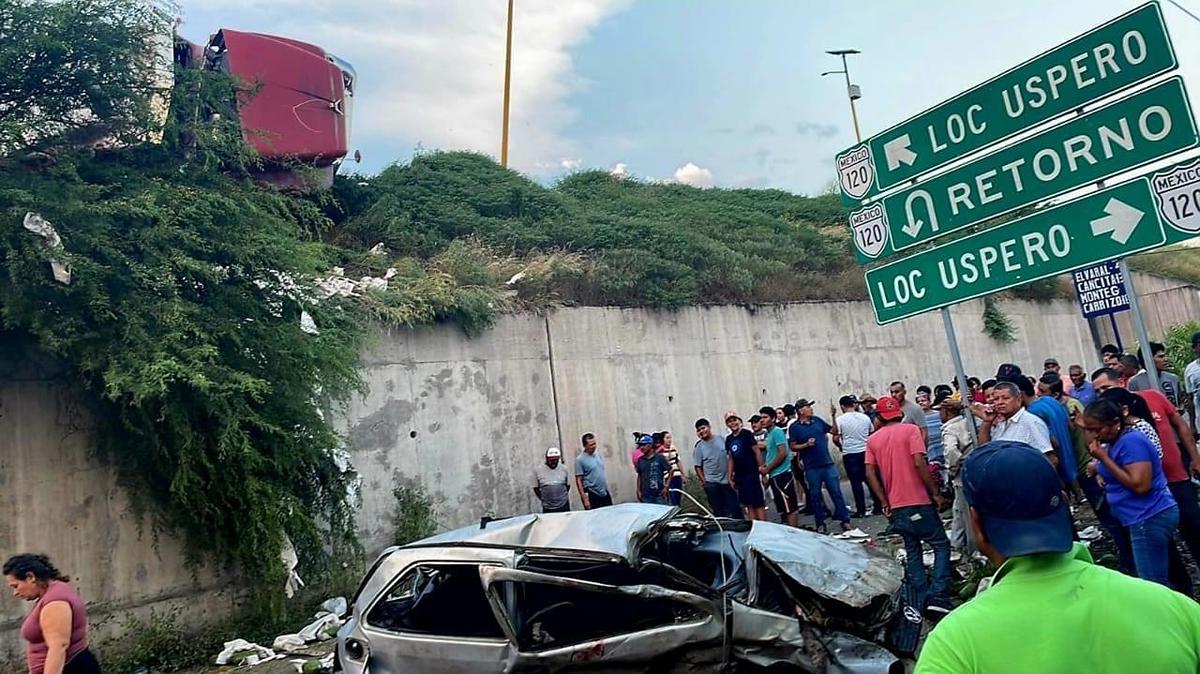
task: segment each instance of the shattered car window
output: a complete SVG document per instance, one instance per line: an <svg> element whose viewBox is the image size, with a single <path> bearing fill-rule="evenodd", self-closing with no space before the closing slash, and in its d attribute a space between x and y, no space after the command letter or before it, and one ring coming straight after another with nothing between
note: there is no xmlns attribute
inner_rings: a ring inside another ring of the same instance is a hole
<svg viewBox="0 0 1200 674"><path fill-rule="evenodd" d="M501 639L505 637L495 619L481 584L478 565L429 565L423 564L408 569L367 615L366 622L373 627L393 632L440 636Z"/></svg>
<svg viewBox="0 0 1200 674"><path fill-rule="evenodd" d="M700 621L706 618L706 614L689 604L668 599L643 597L619 592L580 587L565 587L532 583L506 581L496 584L502 595L514 598L515 610L512 621L517 631L518 647L523 651L542 651L566 647L656 628Z"/></svg>

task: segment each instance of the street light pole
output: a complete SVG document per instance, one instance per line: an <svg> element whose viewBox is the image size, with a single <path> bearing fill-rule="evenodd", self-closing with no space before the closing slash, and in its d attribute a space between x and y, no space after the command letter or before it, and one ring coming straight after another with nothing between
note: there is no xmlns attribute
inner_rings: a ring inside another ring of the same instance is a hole
<svg viewBox="0 0 1200 674"><path fill-rule="evenodd" d="M512 48L512 32L514 0L508 0L507 11L507 24L504 86L503 93L502 132L501 161L502 167L508 167L508 152L509 118Z"/></svg>
<svg viewBox="0 0 1200 674"><path fill-rule="evenodd" d="M830 50L825 53L841 57L843 65L843 69L839 71L831 71L821 74L824 75L840 73L844 74L847 94L849 101L853 124L856 137L856 142L861 142L861 136L855 103L856 98L854 88L849 77L847 57L849 55L862 53L857 50L851 49L843 50Z"/></svg>

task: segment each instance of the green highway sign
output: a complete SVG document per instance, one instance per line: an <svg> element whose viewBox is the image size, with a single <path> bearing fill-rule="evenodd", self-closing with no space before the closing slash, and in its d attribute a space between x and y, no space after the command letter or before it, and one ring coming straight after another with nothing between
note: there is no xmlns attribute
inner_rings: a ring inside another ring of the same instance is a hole
<svg viewBox="0 0 1200 674"><path fill-rule="evenodd" d="M865 277L878 324L884 324L1092 264L1161 246L1168 242L1160 204L1165 203L1152 187L1150 178L1144 177L1082 197L865 272ZM1200 180L1190 185L1200 192Z"/></svg>
<svg viewBox="0 0 1200 674"><path fill-rule="evenodd" d="M1036 125L1176 68L1176 60L1157 1L1140 7L1024 63L879 134L835 157L843 201L852 207L892 187Z"/></svg>
<svg viewBox="0 0 1200 674"><path fill-rule="evenodd" d="M857 257L862 262L887 256L991 218L996 217L1200 145L1187 94L1181 78L1175 77L969 162L948 173L891 194L849 214Z"/></svg>

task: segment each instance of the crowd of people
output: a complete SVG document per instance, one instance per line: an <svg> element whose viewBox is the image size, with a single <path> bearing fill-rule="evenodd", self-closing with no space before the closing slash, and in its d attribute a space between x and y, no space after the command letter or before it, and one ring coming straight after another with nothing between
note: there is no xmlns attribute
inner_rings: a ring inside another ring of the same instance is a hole
<svg viewBox="0 0 1200 674"><path fill-rule="evenodd" d="M782 523L798 526L800 512L812 514L816 532L829 533L829 520L836 521L842 532L852 531L852 519L878 514L888 517L888 530L903 539L907 580L923 595L926 615L936 621L950 611L951 550L993 561L1034 554L1016 545L999 554L997 541L1004 538L984 513L1054 512L1055 537L1078 540L1070 506L1090 508L1115 544L1120 571L1192 597L1194 587L1177 545L1182 543L1200 561L1200 503L1196 498L1200 464L1194 426L1200 394L1200 335L1191 341L1197 359L1188 365L1182 379L1173 372L1163 345L1151 341L1149 350L1159 374L1159 388L1153 388L1141 354L1126 354L1114 345L1105 345L1098 369L1072 363L1064 374L1058 360L1048 357L1033 376L1014 363L1001 364L990 379L968 378L963 392L957 382L917 387L912 398L905 383L896 381L878 398L868 393L843 395L827 420L815 414L815 402L803 398L791 404L764 406L746 419L733 410L723 413L724 434L706 418L696 419L692 464L714 516L764 520L769 502ZM671 433L635 434L633 457L637 498L642 502L679 504L685 471ZM612 503L602 463L595 455L595 438L587 434L574 474L585 509ZM1028 495L1023 474L1011 471L1027 463L1028 450L1036 453L1055 481L1049 504ZM566 508L567 471L559 466L555 479L562 489L550 491L540 470L537 485L547 511ZM846 502L830 443L837 447L854 503ZM1015 502L978 505L984 494L1001 494L1016 489ZM928 574L923 563L924 546L933 550L933 565ZM545 461L554 469L561 453L552 448ZM1072 548L1056 538L1055 552L1070 555ZM1000 478L1014 482L1008 486L983 483ZM949 535L941 518L949 510Z"/></svg>

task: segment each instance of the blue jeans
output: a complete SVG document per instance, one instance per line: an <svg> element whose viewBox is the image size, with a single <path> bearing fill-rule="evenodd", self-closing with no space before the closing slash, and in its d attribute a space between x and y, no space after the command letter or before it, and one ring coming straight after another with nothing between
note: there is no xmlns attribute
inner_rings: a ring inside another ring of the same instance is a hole
<svg viewBox="0 0 1200 674"><path fill-rule="evenodd" d="M865 489L866 481L865 452L843 454L843 464L850 482L857 515L861 517L866 515L866 493L870 491L869 488ZM871 493L872 510L878 511L879 506L873 493Z"/></svg>
<svg viewBox="0 0 1200 674"><path fill-rule="evenodd" d="M680 506L682 499L682 495L675 490L683 490L683 481L682 477L672 477L669 482L669 492L668 496L671 505L676 506Z"/></svg>
<svg viewBox="0 0 1200 674"><path fill-rule="evenodd" d="M951 569L950 558L950 543L936 509L932 504L894 508L890 521L891 529L902 537L906 550L905 573L908 581L918 593L926 598L922 605L934 605L950 608L949 595L948 596ZM922 543L928 544L934 552L934 562L931 577L927 583L923 557Z"/></svg>
<svg viewBox="0 0 1200 674"><path fill-rule="evenodd" d="M805 467L805 476L808 483L811 498L810 502L817 527L823 527L827 515L824 501L821 495L821 486L825 487L833 501L834 507L833 518L847 525L851 519L840 487L840 479L835 466L831 464L827 466Z"/></svg>
<svg viewBox="0 0 1200 674"><path fill-rule="evenodd" d="M737 495L729 484L706 481L702 484L713 515L720 517L726 517L734 519L743 519L743 513L738 501Z"/></svg>
<svg viewBox="0 0 1200 674"><path fill-rule="evenodd" d="M1179 510L1177 506L1173 506L1147 519L1129 526L1132 550L1138 577L1170 587L1169 572L1169 552L1174 543L1174 536L1179 524Z"/></svg>

